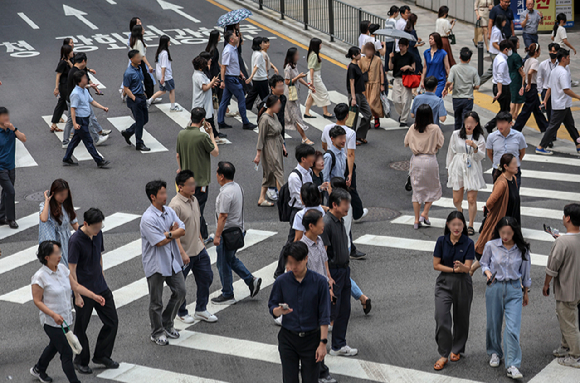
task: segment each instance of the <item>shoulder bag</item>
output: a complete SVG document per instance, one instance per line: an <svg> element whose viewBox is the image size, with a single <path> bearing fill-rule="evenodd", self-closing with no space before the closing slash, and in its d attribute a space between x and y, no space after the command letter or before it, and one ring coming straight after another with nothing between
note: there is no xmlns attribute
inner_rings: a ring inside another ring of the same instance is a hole
<svg viewBox="0 0 580 383"><path fill-rule="evenodd" d="M234 251L244 247L245 243L244 242L244 233L242 228L236 226L223 230L222 235L223 244L225 249L229 251ZM240 185L240 189L242 193L242 223L244 219L243 208L244 201L243 192Z"/></svg>
<svg viewBox="0 0 580 383"><path fill-rule="evenodd" d="M403 86L407 88L413 89L419 87L421 82L421 75L415 74L403 74L402 77Z"/></svg>
<svg viewBox="0 0 580 383"><path fill-rule="evenodd" d="M288 87L289 96L288 97L288 101L296 101L298 100L297 89L292 80L291 80L290 84Z"/></svg>
<svg viewBox="0 0 580 383"><path fill-rule="evenodd" d="M359 107L357 106L350 106L348 116L346 122L346 126L355 130L356 130L356 126L359 109Z"/></svg>

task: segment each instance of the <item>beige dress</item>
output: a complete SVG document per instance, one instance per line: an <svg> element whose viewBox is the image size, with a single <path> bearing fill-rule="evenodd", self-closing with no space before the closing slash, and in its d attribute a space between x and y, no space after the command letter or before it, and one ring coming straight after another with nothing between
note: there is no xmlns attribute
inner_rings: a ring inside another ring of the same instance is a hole
<svg viewBox="0 0 580 383"><path fill-rule="evenodd" d="M260 118L258 123L259 135L256 149L261 151L261 161L263 173L262 187L277 187L277 182L280 187L284 184L283 155L283 148L282 127L276 115L271 116L265 111Z"/></svg>
<svg viewBox="0 0 580 383"><path fill-rule="evenodd" d="M366 84L366 91L363 92L371 109L372 115L375 117L383 118L384 117L380 95L382 65L379 57L374 55L370 58L365 56L359 62L359 66L363 73L368 73L368 80Z"/></svg>
<svg viewBox="0 0 580 383"><path fill-rule="evenodd" d="M493 0L475 0L474 5L474 9L477 9L481 18L481 26L483 27L487 27L488 25L490 9L489 8L490 5L493 6L494 2Z"/></svg>
<svg viewBox="0 0 580 383"><path fill-rule="evenodd" d="M314 94L309 88L309 96L313 97L314 104L318 107L322 107L331 105L331 103L327 89L325 85L322 80L321 73L321 62L318 62L318 56L312 51L308 57L308 69L307 82L312 84L315 89ZM310 69L313 69L313 78L311 78L310 73Z"/></svg>

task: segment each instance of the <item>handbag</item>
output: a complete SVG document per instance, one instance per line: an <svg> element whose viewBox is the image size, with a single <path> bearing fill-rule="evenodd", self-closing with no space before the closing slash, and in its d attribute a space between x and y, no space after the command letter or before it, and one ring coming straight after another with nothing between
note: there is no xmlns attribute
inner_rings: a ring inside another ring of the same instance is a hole
<svg viewBox="0 0 580 383"><path fill-rule="evenodd" d="M219 110L219 104L220 104L218 96L216 93L213 93L212 95L212 99L213 107L215 111Z"/></svg>
<svg viewBox="0 0 580 383"><path fill-rule="evenodd" d="M481 233L485 224L486 220L488 216L488 212L489 212L486 206L484 206L483 213L484 213L484 217L481 223L481 225L478 232Z"/></svg>
<svg viewBox="0 0 580 383"><path fill-rule="evenodd" d="M380 99L382 106L383 111L385 118L389 118L390 116L390 105L386 92L382 91L384 92L380 92Z"/></svg>
<svg viewBox="0 0 580 383"><path fill-rule="evenodd" d="M241 227L232 227L224 230L223 229L222 236L223 243L225 250L234 251L244 247L245 243L244 242L244 233ZM242 223L244 219L243 208L244 200L243 191L242 192Z"/></svg>
<svg viewBox="0 0 580 383"><path fill-rule="evenodd" d="M449 44L451 45L455 45L456 43L456 38L454 33L453 32L449 32L451 33L448 36Z"/></svg>
<svg viewBox="0 0 580 383"><path fill-rule="evenodd" d="M65 329L63 325L60 326L63 331L70 347L71 347L73 354L78 355L82 352L82 347L79 341L77 336L71 331L66 321L63 321L66 326L67 330L65 332Z"/></svg>
<svg viewBox="0 0 580 383"><path fill-rule="evenodd" d="M409 175L405 184L405 190L408 191L412 191L412 185L410 175Z"/></svg>
<svg viewBox="0 0 580 383"><path fill-rule="evenodd" d="M403 86L407 88L411 88L412 89L417 88L420 86L421 80L421 75L415 74L403 74L402 77Z"/></svg>
<svg viewBox="0 0 580 383"><path fill-rule="evenodd" d="M298 99L297 89L291 80L290 86L289 84L288 89L288 101L297 101Z"/></svg>
<svg viewBox="0 0 580 383"><path fill-rule="evenodd" d="M346 121L346 125L347 127L355 129L359 110L358 106L350 106L348 116Z"/></svg>

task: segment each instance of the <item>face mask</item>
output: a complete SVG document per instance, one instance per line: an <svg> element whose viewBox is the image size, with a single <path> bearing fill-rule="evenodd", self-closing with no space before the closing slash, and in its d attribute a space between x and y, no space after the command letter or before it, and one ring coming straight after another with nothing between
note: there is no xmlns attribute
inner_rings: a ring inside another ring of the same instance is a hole
<svg viewBox="0 0 580 383"><path fill-rule="evenodd" d="M512 55L513 53L514 52L510 49L509 51L508 49L507 55L508 57Z"/></svg>
<svg viewBox="0 0 580 383"><path fill-rule="evenodd" d="M549 55L552 60L557 58L557 54L551 53Z"/></svg>

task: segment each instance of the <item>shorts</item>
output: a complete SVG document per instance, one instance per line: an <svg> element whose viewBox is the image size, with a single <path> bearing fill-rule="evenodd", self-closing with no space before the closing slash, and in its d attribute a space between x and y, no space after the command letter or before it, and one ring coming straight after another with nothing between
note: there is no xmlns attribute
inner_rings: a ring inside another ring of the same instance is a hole
<svg viewBox="0 0 580 383"><path fill-rule="evenodd" d="M174 80L172 79L168 80L165 80L163 86L159 81L159 87L161 91L170 91L175 89L175 87Z"/></svg>

